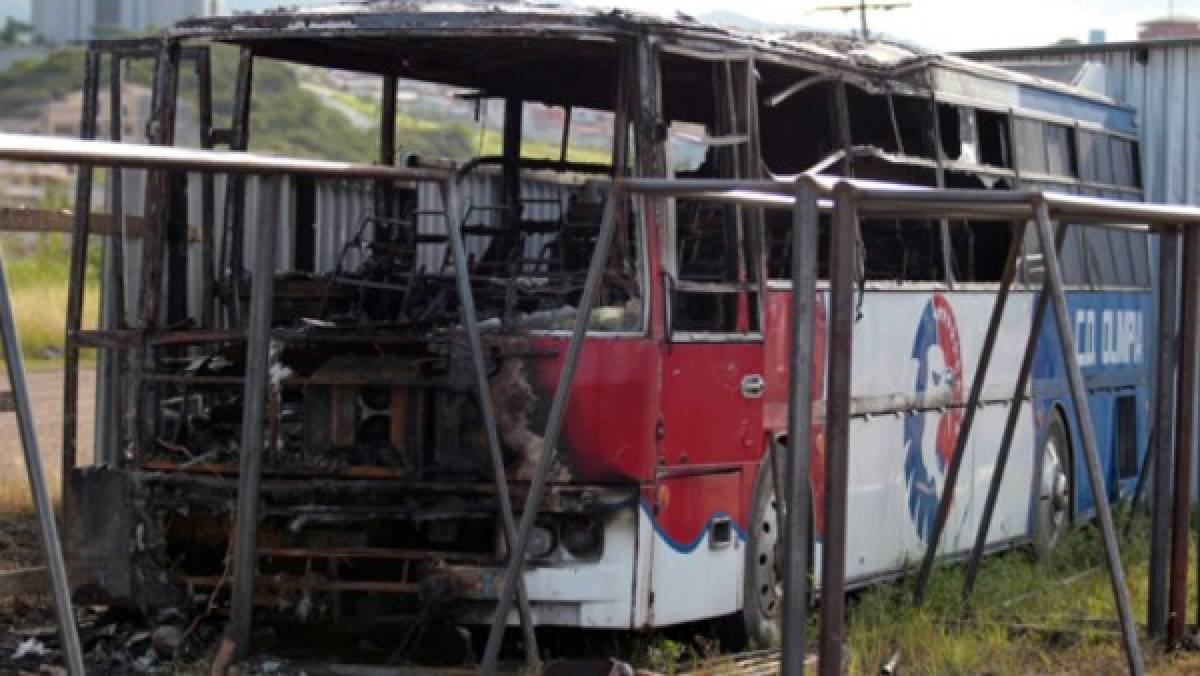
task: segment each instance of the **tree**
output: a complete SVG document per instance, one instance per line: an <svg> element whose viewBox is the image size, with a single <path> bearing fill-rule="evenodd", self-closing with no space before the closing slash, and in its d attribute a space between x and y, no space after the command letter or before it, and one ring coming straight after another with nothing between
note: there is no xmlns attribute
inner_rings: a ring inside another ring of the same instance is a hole
<svg viewBox="0 0 1200 676"><path fill-rule="evenodd" d="M20 40L21 34L31 34L33 30L32 25L8 16L2 29L0 29L0 44L7 45L17 44Z"/></svg>

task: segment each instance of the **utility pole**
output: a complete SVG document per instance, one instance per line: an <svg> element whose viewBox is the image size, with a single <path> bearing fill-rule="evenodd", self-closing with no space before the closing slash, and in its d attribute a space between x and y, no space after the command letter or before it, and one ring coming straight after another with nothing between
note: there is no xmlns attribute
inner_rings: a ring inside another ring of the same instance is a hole
<svg viewBox="0 0 1200 676"><path fill-rule="evenodd" d="M906 1L890 2L867 2L867 0L858 0L858 3L839 5L828 5L816 7L813 11L839 11L843 13L858 12L860 17L861 35L864 40L869 38L868 11L886 11L912 7L911 3Z"/></svg>

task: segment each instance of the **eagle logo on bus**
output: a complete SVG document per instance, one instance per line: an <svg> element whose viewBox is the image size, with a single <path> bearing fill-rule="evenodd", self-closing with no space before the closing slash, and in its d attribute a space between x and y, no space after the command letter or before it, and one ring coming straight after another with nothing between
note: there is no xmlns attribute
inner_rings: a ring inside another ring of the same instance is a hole
<svg viewBox="0 0 1200 676"><path fill-rule="evenodd" d="M933 528L946 469L952 456L962 421L961 408L950 408L945 404L962 401L962 356L958 329L952 307L942 294L935 293L924 308L917 329L911 355L915 363L915 399L919 408L906 416L904 425L905 473L909 512L920 538L927 540Z"/></svg>

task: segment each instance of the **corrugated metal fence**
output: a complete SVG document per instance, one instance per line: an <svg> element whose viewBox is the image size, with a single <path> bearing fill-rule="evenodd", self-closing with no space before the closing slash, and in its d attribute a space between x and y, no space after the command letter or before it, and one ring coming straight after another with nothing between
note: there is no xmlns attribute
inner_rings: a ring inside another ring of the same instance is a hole
<svg viewBox="0 0 1200 676"><path fill-rule="evenodd" d="M332 272L345 254L344 269L354 270L361 261L358 249L346 246L361 232L369 240L372 226L364 224L374 211L374 191L372 181L316 180L316 216L315 273ZM247 177L246 196L245 262L254 260L254 232L267 213L274 212L278 231L277 272L294 270L295 224L295 181L285 176L278 209L268 210L262 203L264 177ZM498 225L500 213L495 209L501 189L498 173L480 171L466 176L460 186L460 212L471 225ZM554 221L563 218L574 183L526 176L520 186L525 220ZM418 231L429 235L446 233L442 196L436 184L418 184ZM127 321L137 321L142 246L138 238L126 239L125 269ZM201 243L194 240L189 246L188 269L188 308L190 316L199 316L203 275ZM126 170L123 174L126 214L132 216L143 215L145 171ZM188 221L195 236L202 221L201 176L192 174L188 180ZM224 208L225 176L215 177L216 210L214 259L219 263L225 212ZM419 264L431 271L443 268L446 244L424 244L419 253ZM526 256L537 257L549 235L528 238ZM466 240L469 253L482 254L489 238L475 236Z"/></svg>

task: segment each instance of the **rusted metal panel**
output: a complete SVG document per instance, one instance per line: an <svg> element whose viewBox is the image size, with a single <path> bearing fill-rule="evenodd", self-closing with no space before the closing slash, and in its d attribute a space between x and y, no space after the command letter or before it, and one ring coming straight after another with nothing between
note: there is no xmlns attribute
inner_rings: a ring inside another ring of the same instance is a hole
<svg viewBox="0 0 1200 676"><path fill-rule="evenodd" d="M131 546L137 521L134 511L134 486L125 472L92 467L75 469L65 473L64 508L64 549L71 581L75 589L92 589L111 599L130 599L136 589L134 564L135 548Z"/></svg>

